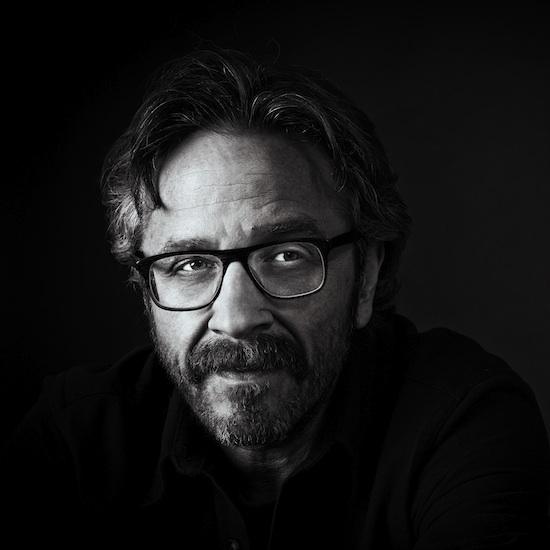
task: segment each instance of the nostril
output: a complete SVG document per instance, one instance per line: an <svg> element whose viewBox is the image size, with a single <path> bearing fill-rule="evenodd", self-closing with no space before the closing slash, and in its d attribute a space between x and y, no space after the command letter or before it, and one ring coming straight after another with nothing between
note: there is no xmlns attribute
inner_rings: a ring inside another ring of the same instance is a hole
<svg viewBox="0 0 550 550"><path fill-rule="evenodd" d="M264 332L271 327L271 321L267 322L259 322L250 320L236 319L221 320L213 317L209 325L209 329L216 334L223 335L238 339L254 336L259 333Z"/></svg>

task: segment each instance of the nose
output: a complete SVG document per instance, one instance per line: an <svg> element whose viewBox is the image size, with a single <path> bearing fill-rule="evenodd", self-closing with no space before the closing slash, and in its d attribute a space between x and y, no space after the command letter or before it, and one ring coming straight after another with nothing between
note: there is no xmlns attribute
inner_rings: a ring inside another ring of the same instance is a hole
<svg viewBox="0 0 550 550"><path fill-rule="evenodd" d="M228 266L223 279L222 286L216 299L212 305L212 313L208 325L209 329L216 333L238 339L248 337L264 331L270 327L274 320L272 314L268 308L269 304L266 296L256 286L240 262L235 261Z"/></svg>

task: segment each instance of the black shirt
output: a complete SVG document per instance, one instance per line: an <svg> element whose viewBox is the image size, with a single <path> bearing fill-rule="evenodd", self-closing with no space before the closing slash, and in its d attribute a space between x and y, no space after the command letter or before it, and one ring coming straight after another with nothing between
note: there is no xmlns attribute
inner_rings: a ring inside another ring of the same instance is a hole
<svg viewBox="0 0 550 550"><path fill-rule="evenodd" d="M546 432L533 392L507 365L464 336L439 328L420 335L405 318L396 316L376 328L358 332L354 338L352 357L340 379L327 415L328 421L310 459L287 480L277 501L257 510L230 496L220 451L197 422L171 384L151 348L139 349L112 366L76 368L46 379L40 399L22 423L4 454L2 467L4 500L8 505L9 526L19 528L19 537L75 543L96 538L105 543L178 543L181 548L285 549L300 548L436 549L457 548L544 548L543 538L547 536L550 457Z"/></svg>

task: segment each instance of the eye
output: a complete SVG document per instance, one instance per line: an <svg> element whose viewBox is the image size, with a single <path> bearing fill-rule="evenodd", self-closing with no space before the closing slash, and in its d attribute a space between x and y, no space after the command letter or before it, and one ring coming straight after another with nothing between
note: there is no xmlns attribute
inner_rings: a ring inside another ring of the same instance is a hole
<svg viewBox="0 0 550 550"><path fill-rule="evenodd" d="M281 251L276 254L272 256L271 261L276 262L282 262L280 263L288 262L297 261L303 258L302 254L295 250L284 250L286 251Z"/></svg>
<svg viewBox="0 0 550 550"><path fill-rule="evenodd" d="M173 270L176 272L194 273L206 270L207 269L213 267L212 263L205 258L197 257L192 257L181 261L174 266Z"/></svg>

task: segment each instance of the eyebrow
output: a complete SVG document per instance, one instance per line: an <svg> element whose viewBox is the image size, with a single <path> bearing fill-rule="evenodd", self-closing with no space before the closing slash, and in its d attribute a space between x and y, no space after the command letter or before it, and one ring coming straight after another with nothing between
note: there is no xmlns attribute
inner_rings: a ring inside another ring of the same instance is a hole
<svg viewBox="0 0 550 550"><path fill-rule="evenodd" d="M319 224L312 218L308 216L297 218L290 218L286 220L281 220L272 224L257 225L252 228L252 234L255 235L266 236L292 234L302 234L302 236L324 236Z"/></svg>
<svg viewBox="0 0 550 550"><path fill-rule="evenodd" d="M279 236L292 235L299 235L302 237L318 237L325 238L324 234L315 220L309 216L305 217L282 220L272 224L268 224L256 225L252 227L251 234L255 237L259 237L259 240L275 238L276 240ZM170 238L158 253L163 253L179 251L208 250L215 250L216 248L211 239L199 238L186 238L180 239Z"/></svg>
<svg viewBox="0 0 550 550"><path fill-rule="evenodd" d="M174 239L170 238L164 245L161 249L159 253L164 253L180 251L187 250L191 251L194 250L207 250L212 249L212 241L205 239L188 238L180 239Z"/></svg>

